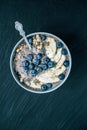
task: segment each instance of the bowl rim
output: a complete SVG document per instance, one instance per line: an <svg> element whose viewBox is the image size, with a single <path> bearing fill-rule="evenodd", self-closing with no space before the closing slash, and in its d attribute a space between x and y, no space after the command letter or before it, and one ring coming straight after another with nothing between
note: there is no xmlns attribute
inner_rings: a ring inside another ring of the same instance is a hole
<svg viewBox="0 0 87 130"><path fill-rule="evenodd" d="M69 61L70 63L69 62L69 67L67 73L67 74L62 82L57 86L51 89L44 91L38 91L32 90L23 86L16 77L13 70L12 63L14 62L12 62L14 54L15 51L17 47L23 40L23 38L20 39L16 44L13 49L11 53L10 60L10 67L11 73L13 77L19 86L26 90L30 92L39 94L48 93L53 91L57 89L64 84L68 77L71 71L72 63L71 53L70 52L67 46L63 40L62 40L57 36L53 34L46 32L36 32L29 34L26 36L27 38L31 36L39 34L43 34L51 36L57 39L64 44L64 45L68 52Z"/></svg>

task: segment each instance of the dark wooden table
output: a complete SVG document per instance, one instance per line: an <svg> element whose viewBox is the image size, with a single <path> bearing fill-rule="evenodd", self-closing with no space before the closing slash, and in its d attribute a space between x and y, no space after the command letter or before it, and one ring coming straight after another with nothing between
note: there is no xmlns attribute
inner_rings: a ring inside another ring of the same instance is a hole
<svg viewBox="0 0 87 130"><path fill-rule="evenodd" d="M49 0L45 1L19 0L2 0L0 3L0 130L87 130L87 1L83 0L53 0L53 3ZM9 65L9 61L11 52L17 41L21 38L17 32L14 27L14 22L17 20L22 22L26 31L26 34L31 34L29 33L41 31L48 32L60 37L66 43L70 50L72 55L73 64L71 73L67 81L60 88L53 92L46 94L38 95L40 94L34 94L26 91L19 86L14 80L11 74Z"/></svg>

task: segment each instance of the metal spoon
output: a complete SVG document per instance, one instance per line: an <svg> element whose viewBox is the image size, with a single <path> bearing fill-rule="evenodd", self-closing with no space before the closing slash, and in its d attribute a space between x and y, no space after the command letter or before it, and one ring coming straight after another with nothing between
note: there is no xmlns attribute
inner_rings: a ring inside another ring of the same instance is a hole
<svg viewBox="0 0 87 130"><path fill-rule="evenodd" d="M25 31L23 30L23 26L20 22L16 21L15 24L15 28L18 32L19 30L19 33L23 38L27 44L29 48L30 51L31 49L31 47L25 35Z"/></svg>

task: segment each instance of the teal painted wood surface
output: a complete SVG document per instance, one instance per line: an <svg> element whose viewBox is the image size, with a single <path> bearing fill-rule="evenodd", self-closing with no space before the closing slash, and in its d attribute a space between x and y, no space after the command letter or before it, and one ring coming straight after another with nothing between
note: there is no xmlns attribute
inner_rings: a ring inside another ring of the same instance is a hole
<svg viewBox="0 0 87 130"><path fill-rule="evenodd" d="M46 1L18 0L19 1L13 0L2 0L0 3L0 130L87 130L87 2L79 0L62 0ZM17 20L22 22L27 35L33 32L43 31L51 33L56 35L60 37L66 43L69 48L71 52L73 62L72 69L71 73L68 79L60 88L53 92L46 94L38 95L40 94L34 94L26 91L19 86L14 80L11 74L9 64L10 55L12 50L16 43L21 38L17 32L14 27L14 22Z"/></svg>

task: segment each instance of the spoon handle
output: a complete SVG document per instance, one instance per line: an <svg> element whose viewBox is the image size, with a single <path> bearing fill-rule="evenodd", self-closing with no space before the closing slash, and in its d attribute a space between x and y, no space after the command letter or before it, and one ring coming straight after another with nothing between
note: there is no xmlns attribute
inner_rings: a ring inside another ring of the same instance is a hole
<svg viewBox="0 0 87 130"><path fill-rule="evenodd" d="M30 51L31 49L31 48L30 44L29 44L27 39L25 35L25 31L23 30L23 26L20 22L16 21L15 24L15 28L18 32L19 30L19 33L23 38L27 44L29 48Z"/></svg>

